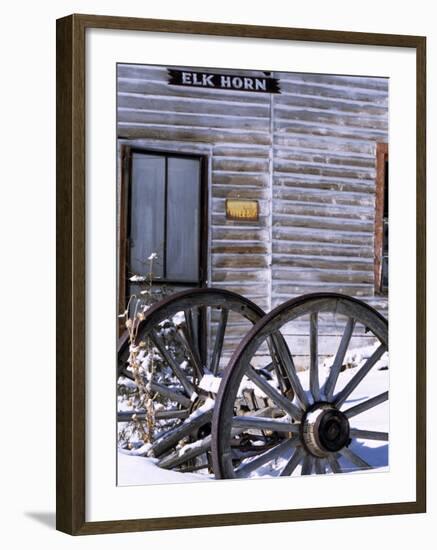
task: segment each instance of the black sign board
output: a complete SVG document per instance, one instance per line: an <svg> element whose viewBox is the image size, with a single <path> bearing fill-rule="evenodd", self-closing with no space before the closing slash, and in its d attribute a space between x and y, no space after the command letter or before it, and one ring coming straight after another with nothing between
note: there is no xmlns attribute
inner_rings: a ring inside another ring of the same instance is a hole
<svg viewBox="0 0 437 550"><path fill-rule="evenodd" d="M279 79L264 76L256 76L221 74L205 72L199 72L187 70L183 70L168 69L169 79L169 84L173 85L236 91L270 93L280 93Z"/></svg>

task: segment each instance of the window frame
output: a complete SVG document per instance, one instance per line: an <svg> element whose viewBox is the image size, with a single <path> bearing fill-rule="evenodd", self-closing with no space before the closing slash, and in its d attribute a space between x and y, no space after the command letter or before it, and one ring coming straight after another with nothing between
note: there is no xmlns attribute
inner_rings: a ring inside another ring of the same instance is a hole
<svg viewBox="0 0 437 550"><path fill-rule="evenodd" d="M388 143L382 142L376 143L376 165L375 212L374 235L374 294L388 296L388 288L383 290L382 283L382 264L384 236L384 212L386 163L389 159L388 150Z"/></svg>
<svg viewBox="0 0 437 550"><path fill-rule="evenodd" d="M163 278L155 278L151 281L156 284L164 284L189 288L205 287L207 283L208 263L208 234L209 198L207 173L208 175L208 155L144 147L123 143L120 147L120 168L119 172L120 184L119 198L118 202L119 208L118 220L119 224L118 238L119 252L118 271L117 275L118 285L118 308L119 314L123 313L127 304L128 288L129 246L130 237L129 232L131 210L132 170L132 153L159 155L167 158L195 159L200 161L200 213L198 241L199 247L199 275L197 280L182 281Z"/></svg>

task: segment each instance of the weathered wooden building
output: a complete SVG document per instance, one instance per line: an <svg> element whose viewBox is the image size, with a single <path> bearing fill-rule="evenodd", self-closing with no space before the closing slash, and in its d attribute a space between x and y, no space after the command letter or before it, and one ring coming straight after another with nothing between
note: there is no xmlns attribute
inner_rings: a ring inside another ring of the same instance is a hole
<svg viewBox="0 0 437 550"><path fill-rule="evenodd" d="M120 301L122 306L131 290L127 282L131 274L140 273L150 252L157 252L160 259L156 264L157 276L181 287L206 284L233 290L251 299L267 311L292 297L310 292L333 291L359 297L387 315L387 198L387 194L388 80L382 78L204 69L209 73L277 79L281 93L271 93L250 89L223 89L201 84L174 85L169 82L168 67L119 64L118 69L118 130L120 198ZM255 221L232 219L225 213L228 199L250 199L258 202L259 214ZM305 326L296 336L303 350L307 333ZM236 327L232 336L237 342L245 328ZM135 180L150 182L135 186ZM327 335L336 330L326 327Z"/></svg>

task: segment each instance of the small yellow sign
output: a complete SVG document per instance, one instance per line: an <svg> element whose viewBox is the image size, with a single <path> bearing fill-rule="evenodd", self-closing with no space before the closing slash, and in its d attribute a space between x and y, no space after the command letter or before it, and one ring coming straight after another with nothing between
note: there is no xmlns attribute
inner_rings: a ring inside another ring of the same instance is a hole
<svg viewBox="0 0 437 550"><path fill-rule="evenodd" d="M241 199L226 199L226 220L243 221L259 221L259 204L257 200Z"/></svg>

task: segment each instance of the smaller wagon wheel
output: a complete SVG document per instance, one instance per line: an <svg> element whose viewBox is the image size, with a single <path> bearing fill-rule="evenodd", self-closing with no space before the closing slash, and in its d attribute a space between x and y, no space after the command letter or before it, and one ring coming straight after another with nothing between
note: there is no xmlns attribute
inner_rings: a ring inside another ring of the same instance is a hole
<svg viewBox="0 0 437 550"><path fill-rule="evenodd" d="M371 386L374 395L369 395L369 386L360 394L361 384L365 384L367 375L388 350L388 325L386 319L368 305L356 299L332 292L302 296L284 303L265 316L251 329L234 353L225 373L217 398L213 418L212 456L215 476L219 478L237 478L338 473L375 467L361 455L365 448L363 441L388 441L388 432L374 430L375 407L388 400L388 391L378 385L387 380L386 374L376 369L370 380L378 379L377 386ZM283 391L280 379L267 382L260 376L258 350L269 339L272 343L272 357L282 368L276 372L286 372L295 395L291 398ZM299 372L296 365L298 358L293 352L293 326L307 326L308 355L309 369ZM322 345L327 346L321 335L332 321L341 336L330 367L322 368L319 360ZM367 357L354 368L345 369L345 358L353 338L372 342L367 348ZM243 408L245 390L254 386L258 395L267 399L268 406L255 412ZM360 419L369 420L371 425L365 425ZM252 445L244 444L250 437Z"/></svg>
<svg viewBox="0 0 437 550"><path fill-rule="evenodd" d="M159 369L149 383L149 388L161 404L161 409L154 413L159 429L147 455L157 459L158 466L168 469L176 469L184 472L201 470L205 468L211 471L210 455L212 414L216 396L222 375L225 347L229 347L225 342L226 333L238 324L246 331L264 315L262 309L249 300L235 293L222 289L205 288L183 291L164 299L151 307L138 327L135 345L141 346L147 341L155 353L159 354L165 367ZM132 372L129 368L129 359L131 348L129 340L125 337L120 344L118 354L118 375L133 379ZM118 412L118 422L130 421L135 413L136 420L147 419L146 411ZM199 336L201 324L208 337L208 343ZM174 347L175 342L179 350L179 357Z"/></svg>

